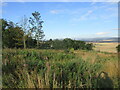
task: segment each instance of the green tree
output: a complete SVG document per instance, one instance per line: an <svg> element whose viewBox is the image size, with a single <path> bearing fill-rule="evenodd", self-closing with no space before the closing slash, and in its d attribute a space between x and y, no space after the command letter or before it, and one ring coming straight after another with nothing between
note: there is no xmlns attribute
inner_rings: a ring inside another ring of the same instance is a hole
<svg viewBox="0 0 120 90"><path fill-rule="evenodd" d="M40 40L45 36L43 30L42 29L42 25L43 21L41 19L40 13L35 11L36 12L32 13L32 16L34 17L30 17L30 21L29 19L30 25L30 31L31 29L30 33L31 31L31 36L37 40L37 49L39 46Z"/></svg>
<svg viewBox="0 0 120 90"><path fill-rule="evenodd" d="M92 42L91 44L86 44L86 49L88 50L92 50L93 46Z"/></svg>
<svg viewBox="0 0 120 90"><path fill-rule="evenodd" d="M18 48L23 46L22 38L23 34L23 32L20 27L19 27L15 24L12 22L8 22L4 20L2 20L3 24L2 25L2 37L3 47L6 48L4 47L10 48L14 48L14 47Z"/></svg>
<svg viewBox="0 0 120 90"><path fill-rule="evenodd" d="M3 19L0 19L1 25L2 25L1 28L2 26L2 31L6 31L4 30L7 29L9 25L7 21Z"/></svg>
<svg viewBox="0 0 120 90"><path fill-rule="evenodd" d="M2 35L1 33L3 41L2 39L2 43L1 41L2 44L0 45L4 46L4 41L6 40L3 39L5 36L5 32L4 34L5 31L8 27L9 26L7 21L3 19L0 19L0 27L1 29L0 30L2 30Z"/></svg>
<svg viewBox="0 0 120 90"><path fill-rule="evenodd" d="M53 49L65 49L65 43L64 45L63 40L61 40L55 39L53 42Z"/></svg>
<svg viewBox="0 0 120 90"><path fill-rule="evenodd" d="M34 39L31 38L33 37L27 37L26 43L26 47L29 48L35 48L36 46L36 42L38 42Z"/></svg>
<svg viewBox="0 0 120 90"><path fill-rule="evenodd" d="M116 47L118 52L120 52L120 45L119 45Z"/></svg>
<svg viewBox="0 0 120 90"><path fill-rule="evenodd" d="M73 40L69 38L65 38L63 41L65 48L68 49L73 48Z"/></svg>

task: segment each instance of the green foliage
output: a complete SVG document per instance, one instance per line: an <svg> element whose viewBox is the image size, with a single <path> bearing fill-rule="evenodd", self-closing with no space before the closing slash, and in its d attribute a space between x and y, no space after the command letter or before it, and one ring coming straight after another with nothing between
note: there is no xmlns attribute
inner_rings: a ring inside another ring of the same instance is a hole
<svg viewBox="0 0 120 90"><path fill-rule="evenodd" d="M14 47L18 48L22 48L23 47L23 43L22 39L23 35L23 32L20 27L16 26L13 22L8 22L4 20L2 20L3 24L2 25L2 37L3 41L2 39L3 43L3 48L7 47L10 48L14 48Z"/></svg>
<svg viewBox="0 0 120 90"><path fill-rule="evenodd" d="M74 48L72 48L68 51L71 53L74 53Z"/></svg>
<svg viewBox="0 0 120 90"><path fill-rule="evenodd" d="M29 48L35 48L36 46L37 41L34 39L31 38L33 37L28 37L26 41L26 47Z"/></svg>
<svg viewBox="0 0 120 90"><path fill-rule="evenodd" d="M91 44L86 44L86 49L88 50L92 50L93 46L92 42Z"/></svg>
<svg viewBox="0 0 120 90"><path fill-rule="evenodd" d="M97 77L97 73L100 73L101 71L102 66L105 61L104 62L103 58L97 57L96 59L97 61L93 64L92 64L88 61L86 61L79 57L76 57L74 53L54 52L51 49L50 51L46 50L41 51L32 49L26 49L22 50L18 49L19 50L5 49L7 50L3 50L3 58L2 62L3 62L2 66L3 80L3 87L12 88L26 88L33 87L38 88L42 87L38 85L43 85L42 89L43 88L49 87L53 88L57 87L58 88L96 88L100 87L98 85L100 82L101 79ZM75 50L72 48L69 50L73 52ZM42 82L41 83L41 84L38 83ZM116 86L117 88L117 83ZM98 82L99 79L99 83Z"/></svg>
<svg viewBox="0 0 120 90"><path fill-rule="evenodd" d="M87 44L86 42L77 40L73 40L69 38L67 38L63 40L54 39L56 40L49 41L45 41L43 42L41 47L39 48L46 49L64 49L67 53L67 49L69 53L69 49L73 48L75 50L81 49L82 50L92 50L93 46L92 44Z"/></svg>
<svg viewBox="0 0 120 90"><path fill-rule="evenodd" d="M116 47L118 52L120 52L120 45L119 45Z"/></svg>
<svg viewBox="0 0 120 90"><path fill-rule="evenodd" d="M45 36L43 30L42 29L42 25L43 21L41 19L40 13L35 11L36 12L32 13L33 19L31 16L29 21L30 23L30 32L33 38L35 38L37 41L37 46L39 49L38 45L39 47L39 43L41 39Z"/></svg>
<svg viewBox="0 0 120 90"><path fill-rule="evenodd" d="M41 19L40 13L35 11L33 14L32 12L33 18L31 16L29 20L25 17L23 19L20 24L19 26L18 23L15 24L12 22L11 21L9 22L3 19L0 19L2 27L2 34L3 48L24 48L22 47L27 48L35 48L37 46L39 49L40 40L46 35L42 34L44 33L42 29L42 25L43 21Z"/></svg>

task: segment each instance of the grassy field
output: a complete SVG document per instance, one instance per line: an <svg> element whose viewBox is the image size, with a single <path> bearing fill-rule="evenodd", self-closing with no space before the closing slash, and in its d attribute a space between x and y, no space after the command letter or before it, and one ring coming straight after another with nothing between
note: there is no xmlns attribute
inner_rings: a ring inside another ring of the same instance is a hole
<svg viewBox="0 0 120 90"><path fill-rule="evenodd" d="M16 49L3 49L3 63L2 67L3 79L3 87L6 88L104 88L117 88L119 87L118 82L118 58L117 53L111 53L92 51L78 50L67 52L63 50L47 50L27 49L22 49L24 50Z"/></svg>
<svg viewBox="0 0 120 90"><path fill-rule="evenodd" d="M117 53L116 46L118 46L118 43L93 43L94 47L95 46L94 50L99 51L106 52Z"/></svg>

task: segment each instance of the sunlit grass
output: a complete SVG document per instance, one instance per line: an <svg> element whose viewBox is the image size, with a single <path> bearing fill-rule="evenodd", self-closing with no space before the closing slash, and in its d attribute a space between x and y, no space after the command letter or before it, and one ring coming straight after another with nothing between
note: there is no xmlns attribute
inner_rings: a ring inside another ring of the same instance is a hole
<svg viewBox="0 0 120 90"><path fill-rule="evenodd" d="M75 51L66 53L64 50L49 50L43 49L45 50L31 49L22 49L24 50L18 49L4 49L3 52L3 87L9 88L7 87L28 88L62 88L64 87L69 88L73 87L74 88L93 88L100 87L98 82L99 78L101 81L102 77L99 76L100 72L105 72L109 75L108 76L103 78L111 78L109 79L113 81L113 87L118 87L118 83L117 79L118 73L118 63L117 65L118 58L117 53L98 52L96 51L76 50ZM108 87L107 85L104 87ZM108 82L107 80L106 83Z"/></svg>

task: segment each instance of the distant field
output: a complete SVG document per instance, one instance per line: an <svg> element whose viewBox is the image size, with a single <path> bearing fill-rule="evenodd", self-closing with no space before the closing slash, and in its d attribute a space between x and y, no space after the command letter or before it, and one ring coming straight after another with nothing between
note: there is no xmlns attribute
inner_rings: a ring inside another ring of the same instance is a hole
<svg viewBox="0 0 120 90"><path fill-rule="evenodd" d="M116 46L119 44L117 43L93 43L95 47L94 46L94 50L98 51L107 52L117 53Z"/></svg>

